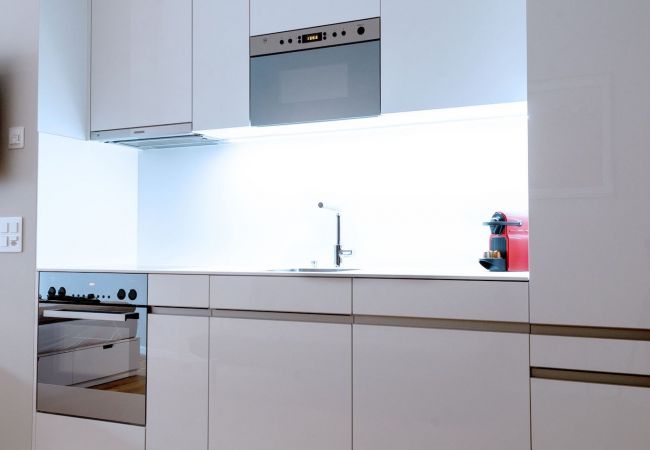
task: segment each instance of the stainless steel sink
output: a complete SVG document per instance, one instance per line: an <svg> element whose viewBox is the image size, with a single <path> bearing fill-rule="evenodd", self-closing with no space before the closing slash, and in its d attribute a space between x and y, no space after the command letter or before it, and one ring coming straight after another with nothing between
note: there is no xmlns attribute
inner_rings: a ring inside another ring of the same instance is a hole
<svg viewBox="0 0 650 450"><path fill-rule="evenodd" d="M288 268L284 269L272 269L268 271L273 272L282 272L303 273L320 273L335 272L339 272L359 270L360 269L348 268Z"/></svg>

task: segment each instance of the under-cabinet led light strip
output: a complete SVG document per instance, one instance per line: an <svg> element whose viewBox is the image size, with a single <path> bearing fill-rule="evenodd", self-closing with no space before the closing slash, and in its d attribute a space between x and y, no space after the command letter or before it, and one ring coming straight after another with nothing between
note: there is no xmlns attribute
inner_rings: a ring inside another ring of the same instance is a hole
<svg viewBox="0 0 650 450"><path fill-rule="evenodd" d="M243 127L213 130L203 130L199 132L208 137L220 140L242 140L313 134L318 134L379 128L409 126L433 123L480 120L513 117L527 117L527 102L514 102L509 103L429 110L399 113L383 114L377 117L308 123L257 127Z"/></svg>

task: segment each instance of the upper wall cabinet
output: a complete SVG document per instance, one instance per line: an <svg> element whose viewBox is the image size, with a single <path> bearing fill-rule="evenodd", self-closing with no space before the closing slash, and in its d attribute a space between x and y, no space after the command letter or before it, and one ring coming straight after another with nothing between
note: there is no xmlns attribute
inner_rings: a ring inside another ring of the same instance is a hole
<svg viewBox="0 0 650 450"><path fill-rule="evenodd" d="M194 0L193 78L193 120L194 130L204 130L245 126L249 125L249 0Z"/></svg>
<svg viewBox="0 0 650 450"><path fill-rule="evenodd" d="M40 2L38 84L38 132L60 135L80 139L89 139L89 91L90 79L89 75L90 53L90 20L91 0L50 0Z"/></svg>
<svg viewBox="0 0 650 450"><path fill-rule="evenodd" d="M382 50L382 113L388 113L519 101L526 100L526 0L381 0Z"/></svg>
<svg viewBox="0 0 650 450"><path fill-rule="evenodd" d="M293 0L250 0L250 36L331 24L380 16L380 0L339 0L317 1ZM397 4L400 0L394 0Z"/></svg>
<svg viewBox="0 0 650 450"><path fill-rule="evenodd" d="M192 114L192 0L92 0L91 79L91 125L92 137L98 131L172 125L191 130Z"/></svg>

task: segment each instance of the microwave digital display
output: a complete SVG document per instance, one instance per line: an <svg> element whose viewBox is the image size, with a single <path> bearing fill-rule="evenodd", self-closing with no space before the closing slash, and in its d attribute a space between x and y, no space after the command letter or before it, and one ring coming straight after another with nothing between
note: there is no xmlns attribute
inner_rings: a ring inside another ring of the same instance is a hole
<svg viewBox="0 0 650 450"><path fill-rule="evenodd" d="M324 40L323 39L323 33L321 32L317 32L319 33L314 33L302 35L302 43L316 42Z"/></svg>

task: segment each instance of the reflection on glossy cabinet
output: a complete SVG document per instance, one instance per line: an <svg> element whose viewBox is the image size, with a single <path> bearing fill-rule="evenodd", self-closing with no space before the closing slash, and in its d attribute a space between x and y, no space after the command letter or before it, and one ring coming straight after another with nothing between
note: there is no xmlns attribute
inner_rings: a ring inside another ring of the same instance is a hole
<svg viewBox="0 0 650 450"><path fill-rule="evenodd" d="M91 130L94 131L186 123L192 122L192 0L92 0L91 79Z"/></svg>
<svg viewBox="0 0 650 450"><path fill-rule="evenodd" d="M650 446L650 389L646 388L549 380L533 379L531 383L532 439L532 450L647 450Z"/></svg>
<svg viewBox="0 0 650 450"><path fill-rule="evenodd" d="M453 0L382 0L381 9L382 25L382 113L411 111L521 101L526 100L526 0Z"/></svg>
<svg viewBox="0 0 650 450"><path fill-rule="evenodd" d="M207 449L208 429L208 375L209 317L174 316L149 314L147 390L147 425L146 442L148 450L203 450Z"/></svg>
<svg viewBox="0 0 650 450"><path fill-rule="evenodd" d="M522 450L530 448L528 336L520 334L360 325L355 325L353 332L353 372L354 450L429 450L434 449L457 450L477 449L486 450Z"/></svg>
<svg viewBox="0 0 650 450"><path fill-rule="evenodd" d="M265 450L351 450L351 325L223 318L212 318L210 333L210 449Z"/></svg>

